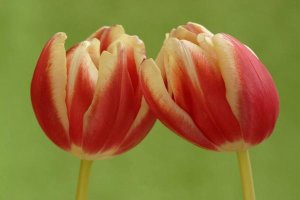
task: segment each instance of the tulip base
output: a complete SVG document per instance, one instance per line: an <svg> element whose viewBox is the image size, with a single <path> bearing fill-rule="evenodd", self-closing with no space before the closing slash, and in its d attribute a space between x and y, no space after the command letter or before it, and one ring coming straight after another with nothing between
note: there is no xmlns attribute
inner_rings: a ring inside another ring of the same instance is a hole
<svg viewBox="0 0 300 200"><path fill-rule="evenodd" d="M255 193L254 188L252 171L250 159L248 150L244 151L241 151L237 152L238 161L239 161L240 172L243 190L243 194L244 200L255 200Z"/></svg>
<svg viewBox="0 0 300 200"><path fill-rule="evenodd" d="M77 192L76 196L76 200L87 200L88 187L89 183L89 179L91 167L93 161L89 160L81 160L80 166L80 170L78 179Z"/></svg>

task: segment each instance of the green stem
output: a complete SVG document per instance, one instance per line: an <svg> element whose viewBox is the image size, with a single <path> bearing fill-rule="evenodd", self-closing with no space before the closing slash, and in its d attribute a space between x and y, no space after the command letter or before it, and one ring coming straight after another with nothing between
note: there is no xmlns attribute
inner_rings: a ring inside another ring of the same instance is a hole
<svg viewBox="0 0 300 200"><path fill-rule="evenodd" d="M237 152L238 161L239 161L240 172L243 190L243 194L244 200L255 200L255 193L254 188L252 171L250 159L249 155L248 150L244 150L246 151L241 151Z"/></svg>
<svg viewBox="0 0 300 200"><path fill-rule="evenodd" d="M76 200L87 200L88 187L89 181L90 172L91 166L93 161L89 160L81 160L80 166L80 170L78 180L77 189Z"/></svg>

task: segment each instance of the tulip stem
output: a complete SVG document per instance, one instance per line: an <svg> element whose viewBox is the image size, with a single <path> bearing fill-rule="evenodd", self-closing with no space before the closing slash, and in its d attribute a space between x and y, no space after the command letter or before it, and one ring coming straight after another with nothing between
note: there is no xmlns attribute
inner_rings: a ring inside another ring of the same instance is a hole
<svg viewBox="0 0 300 200"><path fill-rule="evenodd" d="M81 160L80 166L80 170L78 180L77 189L76 200L87 200L88 187L90 172L91 166L93 161L89 160Z"/></svg>
<svg viewBox="0 0 300 200"><path fill-rule="evenodd" d="M243 190L243 194L244 200L255 200L255 193L254 188L252 171L250 159L248 150L244 150L246 151L238 151L237 154L238 159L239 163L241 179L242 183Z"/></svg>

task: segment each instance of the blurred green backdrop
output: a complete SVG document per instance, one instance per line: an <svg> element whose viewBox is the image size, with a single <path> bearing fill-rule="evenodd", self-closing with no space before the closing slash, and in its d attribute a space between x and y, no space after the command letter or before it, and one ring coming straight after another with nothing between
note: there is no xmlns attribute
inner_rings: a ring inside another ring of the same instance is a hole
<svg viewBox="0 0 300 200"><path fill-rule="evenodd" d="M160 0L143 1L139 0L98 0L74 1L58 0L46 1L34 0L20 1L14 0L6 1L0 0L0 123L0 200L63 200L74 199L79 165L79 160L55 147L43 134L33 114L30 101L29 90L31 78L36 61L45 42L56 32L63 31L68 34L67 47L85 38L102 25L122 24L129 34L137 34L146 44L149 57L155 57L166 34L171 28L190 21L201 23L213 32L225 32L231 34L250 46L266 65L273 76L279 90L281 101L281 113L274 133L270 139L251 150L254 178L258 200L268 200L281 199L300 200L300 174L299 93L300 15L300 1L288 0L254 0L250 1L230 0L217 1L205 0L164 1ZM216 200L241 200L242 196L238 167L235 154L208 152L193 146L169 131L158 122L146 139L138 147L123 155L112 159L94 162L90 186L90 200L126 199L131 200L169 200L195 199Z"/></svg>

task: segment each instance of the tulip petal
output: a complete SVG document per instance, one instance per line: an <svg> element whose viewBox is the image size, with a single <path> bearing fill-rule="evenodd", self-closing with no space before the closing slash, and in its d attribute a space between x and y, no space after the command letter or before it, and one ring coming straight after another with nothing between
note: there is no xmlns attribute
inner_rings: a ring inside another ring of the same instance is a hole
<svg viewBox="0 0 300 200"><path fill-rule="evenodd" d="M173 29L170 33L169 37L174 37L180 40L187 40L194 43L195 44L197 44L197 35L201 33L204 33L211 36L213 35L211 32L204 27L200 25L195 23L190 22L185 25L180 26L175 29Z"/></svg>
<svg viewBox="0 0 300 200"><path fill-rule="evenodd" d="M121 36L124 34L125 34L124 28L120 25L116 25L114 26L110 26L112 27L106 26L102 27L90 36L87 40L90 40L94 38L96 38L101 41L99 42L101 43L100 50L101 53L109 47L111 43L115 41Z"/></svg>
<svg viewBox="0 0 300 200"><path fill-rule="evenodd" d="M223 38L219 33L212 38L212 41L214 45L215 51L219 65L220 71L224 80L225 85L226 89L226 97L231 108L236 118L239 119L240 117L238 101L239 101L239 95L238 90L239 92L241 86L238 72L235 64L233 50L232 45L225 40Z"/></svg>
<svg viewBox="0 0 300 200"><path fill-rule="evenodd" d="M85 41L78 45L78 47L74 50L74 54L72 56L72 60L69 64L67 90L67 103L70 125L69 132L72 143L80 147L82 143L83 123L83 117L85 113L89 107L92 101L98 77L98 71L91 58L88 51L95 50L94 46L99 47L99 40L94 40L91 42ZM95 55L96 53L92 54Z"/></svg>
<svg viewBox="0 0 300 200"><path fill-rule="evenodd" d="M131 79L128 66L135 65L133 57L132 59L133 54L128 51L123 44L116 44L116 50L112 54L105 51L100 55L99 77L102 77L98 81L92 104L86 114L84 120L85 124L84 137L85 137L83 146L84 150L88 153L106 152L108 151L113 154L118 148L129 129L137 114L140 106L141 98L141 91L135 91Z"/></svg>
<svg viewBox="0 0 300 200"><path fill-rule="evenodd" d="M141 68L141 82L143 91L146 99L152 110L155 114L165 125L184 138L195 144L203 147L209 149L216 149L215 145L207 139L195 124L189 115L173 101L166 89L159 69L151 58L143 62Z"/></svg>
<svg viewBox="0 0 300 200"><path fill-rule="evenodd" d="M221 74L218 66L215 62L211 62L209 58L207 58L203 52L198 50L198 46L192 44L191 46L187 41L183 41L190 52L196 67L197 74L203 94L205 106L213 119L214 123L220 128L222 134L226 138L227 142L239 141L241 138L241 132L239 124L231 109L226 97L226 90L224 81Z"/></svg>
<svg viewBox="0 0 300 200"><path fill-rule="evenodd" d="M116 154L120 154L132 148L142 141L155 123L156 119L153 115L146 102L144 98L142 100L141 106L137 115L128 132L124 138Z"/></svg>
<svg viewBox="0 0 300 200"><path fill-rule="evenodd" d="M203 33L207 34L211 36L213 35L210 31L203 26L199 24L191 22L189 22L185 25L182 26L187 30L191 32L194 32L192 33L199 35L197 34Z"/></svg>
<svg viewBox="0 0 300 200"><path fill-rule="evenodd" d="M88 48L87 50L88 50L89 55L91 58L92 62L93 62L95 67L98 69L99 65L100 53L99 48L100 50L100 41L98 39L94 38L90 40L89 40L91 44Z"/></svg>
<svg viewBox="0 0 300 200"><path fill-rule="evenodd" d="M252 51L233 37L225 34L217 34L213 39L219 53L219 55L225 59L227 56L227 64L222 67L231 67L234 71L232 79L234 80L232 87L226 88L228 93L233 93L234 95L232 106L238 115L238 119L243 133L244 141L253 145L259 143L271 133L274 127L278 114L278 107L279 101L277 92L271 76L264 66Z"/></svg>
<svg viewBox="0 0 300 200"><path fill-rule="evenodd" d="M65 100L66 96L67 68L66 70L66 55L64 45L64 43L67 37L64 33L56 33L45 46L38 61L33 77L31 85L31 98L34 111L40 125L49 138L57 145L65 150L69 150L70 146L68 134L69 125Z"/></svg>
<svg viewBox="0 0 300 200"><path fill-rule="evenodd" d="M197 45L185 40L170 39L166 45L168 49L169 58L167 68L169 68L169 75L168 79L170 81L175 102L189 114L203 133L210 141L219 146L227 141L235 141L240 139L240 130L239 125L230 108L225 97L225 87L220 73L215 63L211 62Z"/></svg>
<svg viewBox="0 0 300 200"><path fill-rule="evenodd" d="M140 64L145 58L145 47L143 42L136 36L130 36L126 34L124 34L111 44L109 48L108 47L107 52L115 53L115 51L119 49L115 48L118 44L122 43L122 44L126 50L127 54L128 54L126 59L129 64L127 65L129 74L131 79L132 85L135 91L137 90L137 86L139 86L139 80L137 71L139 71Z"/></svg>

